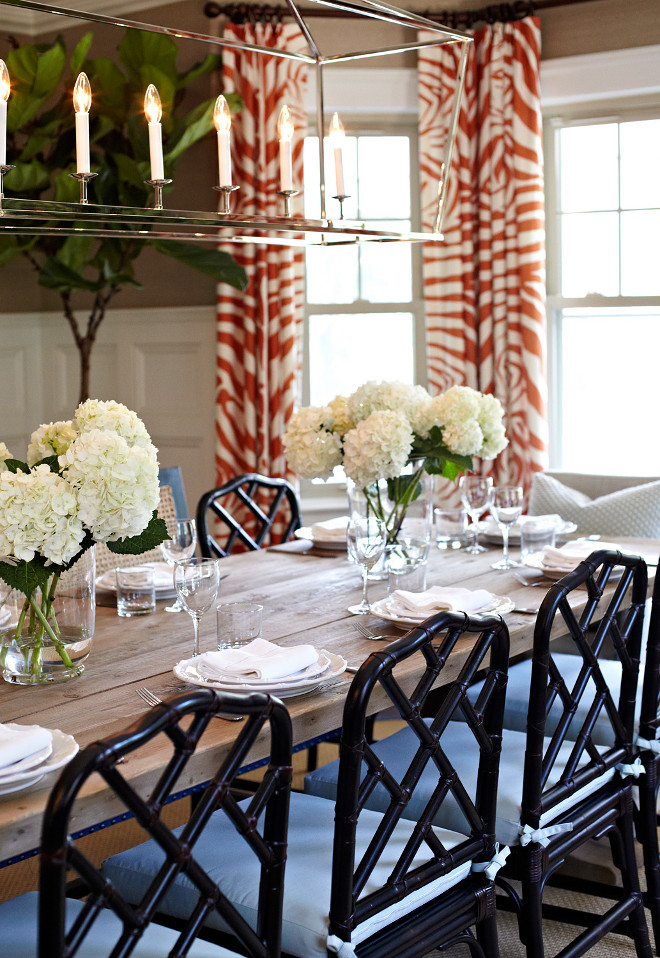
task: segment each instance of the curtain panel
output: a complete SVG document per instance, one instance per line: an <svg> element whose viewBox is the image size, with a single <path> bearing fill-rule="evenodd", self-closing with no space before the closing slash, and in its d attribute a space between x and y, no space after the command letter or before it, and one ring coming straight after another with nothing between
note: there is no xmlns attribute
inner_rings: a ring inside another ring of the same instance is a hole
<svg viewBox="0 0 660 958"><path fill-rule="evenodd" d="M244 293L219 284L217 304L216 465L218 486L237 474L257 472L271 476L291 476L286 467L282 438L297 397L303 314L304 255L301 248L230 244L226 247L247 272L249 281ZM281 106L288 105L296 131L293 144L293 184L303 189L303 146L306 121L304 98L308 67L303 63L246 50L223 48L223 88L241 94L244 106L232 119L232 158L234 183L241 189L232 194L232 211L241 214L283 214L282 198L276 195L279 188L279 150L277 122ZM298 52L309 52L298 26L277 24L226 25L225 35L253 44Z"/></svg>
<svg viewBox="0 0 660 958"><path fill-rule="evenodd" d="M458 130L448 184L442 244L425 244L423 260L429 388L433 394L458 383L495 394L504 406L509 447L494 461L483 464L483 471L492 473L496 482L522 484L528 493L533 473L547 467L547 424L544 187L540 96L540 25L537 17L495 24L474 32L474 43L470 51ZM418 73L420 155L424 228L433 228L442 153L447 134L460 51L452 45L420 51ZM422 32L424 40L433 34Z"/></svg>

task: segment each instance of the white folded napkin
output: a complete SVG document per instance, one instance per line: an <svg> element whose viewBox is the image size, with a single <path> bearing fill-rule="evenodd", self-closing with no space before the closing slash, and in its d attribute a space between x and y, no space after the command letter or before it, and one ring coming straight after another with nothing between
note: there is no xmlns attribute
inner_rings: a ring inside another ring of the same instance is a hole
<svg viewBox="0 0 660 958"><path fill-rule="evenodd" d="M301 645L293 647L281 647L260 638L256 638L243 647L235 649L225 649L204 653L196 659L197 670L204 677L218 681L241 678L252 680L271 680L287 678L292 676L318 661L318 652L312 645Z"/></svg>
<svg viewBox="0 0 660 958"><path fill-rule="evenodd" d="M574 568L579 562L586 558L594 551L603 549L624 552L630 551L619 545L601 540L593 540L579 539L570 541L560 547L544 546L542 564L548 568L567 570Z"/></svg>
<svg viewBox="0 0 660 958"><path fill-rule="evenodd" d="M442 611L454 611L473 612L487 607L493 600L493 594L484 589L472 590L460 587L450 587L434 586L423 592L416 593L403 590L394 590L388 604L390 609L397 614L411 613L421 616L427 616Z"/></svg>
<svg viewBox="0 0 660 958"><path fill-rule="evenodd" d="M9 766L43 749L52 744L52 734L50 730L39 726L25 726L18 728L10 728L6 725L0 724L0 768L5 772L10 771Z"/></svg>
<svg viewBox="0 0 660 958"><path fill-rule="evenodd" d="M345 541L346 537L346 530L349 520L349 516L341 516L321 522L311 525L311 534L313 539Z"/></svg>
<svg viewBox="0 0 660 958"><path fill-rule="evenodd" d="M156 591L174 590L173 579L173 567L164 562L144 563L154 569L154 583ZM116 590L116 585L115 568L108 570L97 578L96 584L99 589Z"/></svg>

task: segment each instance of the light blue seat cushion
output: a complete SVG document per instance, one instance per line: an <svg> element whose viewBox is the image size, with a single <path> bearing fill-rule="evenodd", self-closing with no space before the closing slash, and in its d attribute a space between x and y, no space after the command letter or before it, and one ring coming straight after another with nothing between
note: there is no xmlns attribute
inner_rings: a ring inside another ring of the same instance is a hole
<svg viewBox="0 0 660 958"><path fill-rule="evenodd" d="M594 534L649 538L660 538L660 480L655 480L636 486L625 488L594 498L574 488L569 487L554 477L543 473L538 473L534 475L528 513L535 515L558 513L563 519L577 523L577 532L582 535Z"/></svg>
<svg viewBox="0 0 660 958"><path fill-rule="evenodd" d="M334 823L334 803L310 796L293 793L291 797L288 852L285 875L284 912L282 935L282 951L303 958L325 958L331 881L331 869ZM253 927L256 920L259 878L258 863L223 812L218 812L211 818L195 851L195 857ZM117 889L130 901L140 900L163 859L163 854L155 842L149 842L104 861L103 871ZM388 845L387 853L364 890L368 893L386 880L412 831L412 823L404 822L399 824ZM161 908L165 913L184 918L197 901L196 891L185 876L180 876ZM359 819L356 857L359 861L381 817L375 812L363 811ZM452 872L445 883L449 888L470 872L468 866ZM448 849L464 837L440 831L441 839ZM209 920L209 925L226 931L220 919L215 913Z"/></svg>
<svg viewBox="0 0 660 958"><path fill-rule="evenodd" d="M515 664L509 667L506 695L504 721L504 728L525 732L526 728L531 672L531 658ZM568 689L571 690L579 673L583 661L581 656L568 653L554 653L553 657ZM619 660L610 660L600 659L599 664L604 678L612 693L614 703L618 704L621 675L621 665ZM606 712L602 709L593 731L594 744L607 746L612 745L614 741L611 723ZM595 691L593 683L590 679L573 720L575 731L571 734L577 734L585 719ZM551 736L555 730L563 709L558 695L549 714L546 725L546 733ZM468 691L468 697L474 703L483 683L477 683ZM638 698L641 696L641 684Z"/></svg>
<svg viewBox="0 0 660 958"><path fill-rule="evenodd" d="M0 904L0 954L9 958L37 958L38 892L30 892ZM111 911L101 911L92 929L76 954L77 958L107 958L121 931L121 922ZM151 924L132 953L133 958L165 958L173 948L178 936L176 932L165 927ZM189 958L239 958L236 952L198 939L188 952ZM81 902L72 900L67 902L67 928L83 906Z"/></svg>
<svg viewBox="0 0 660 958"><path fill-rule="evenodd" d="M506 729L503 734L499 779L496 830L497 841L507 845L516 844L519 838L523 772L526 738L525 733ZM451 722L442 739L442 747L469 795L475 796L478 765L478 747L472 732L465 722ZM417 738L408 726L371 747L394 776L400 780L409 764L416 747ZM305 792L333 799L336 792L338 760L318 769L305 777ZM428 763L418 783L406 810L406 817L417 820L437 784L437 773L434 765ZM458 831L466 831L465 817L459 807L450 795L438 812L433 824ZM554 809L551 816L546 815L541 822L542 828L567 808L604 784L602 779L578 791L570 800ZM573 747L572 741L563 744L548 781L548 788L556 783ZM367 800L368 807L382 811L390 804L387 790L379 783Z"/></svg>

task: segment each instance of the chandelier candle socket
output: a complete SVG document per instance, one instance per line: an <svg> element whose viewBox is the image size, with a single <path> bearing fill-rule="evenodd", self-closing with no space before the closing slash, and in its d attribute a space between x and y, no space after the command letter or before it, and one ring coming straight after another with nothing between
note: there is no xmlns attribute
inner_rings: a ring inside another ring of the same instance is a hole
<svg viewBox="0 0 660 958"><path fill-rule="evenodd" d="M82 71L78 76L73 91L73 101L75 113L76 148L77 173L90 173L90 167L89 113L91 105L91 89L88 78Z"/></svg>
<svg viewBox="0 0 660 958"><path fill-rule="evenodd" d="M231 124L231 115L225 96L219 95L216 100L213 116L214 124L217 132L218 146L219 178L220 187L232 185L231 157L230 146Z"/></svg>
<svg viewBox="0 0 660 958"><path fill-rule="evenodd" d="M333 149L335 170L336 190L337 198L346 196L345 189L343 167L343 148L345 137L345 133L343 125L340 120L337 112L334 112L329 129L329 140Z"/></svg>
<svg viewBox="0 0 660 958"><path fill-rule="evenodd" d="M144 110L148 122L151 176L152 181L164 181L164 166L163 159L161 118L162 114L162 109L160 97L158 91L154 85L150 84L147 89L144 102Z"/></svg>
<svg viewBox="0 0 660 958"><path fill-rule="evenodd" d="M280 112L277 127L279 139L280 165L280 188L282 192L293 190L292 164L292 142L294 131L294 127L292 123L288 106L284 105Z"/></svg>

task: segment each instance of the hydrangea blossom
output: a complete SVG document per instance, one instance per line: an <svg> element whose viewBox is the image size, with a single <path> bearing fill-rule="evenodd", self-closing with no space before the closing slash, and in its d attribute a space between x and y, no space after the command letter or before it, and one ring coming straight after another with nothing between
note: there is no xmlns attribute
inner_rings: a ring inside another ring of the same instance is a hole
<svg viewBox="0 0 660 958"><path fill-rule="evenodd" d="M350 429L354 428L355 423L349 415L346 396L338 395L328 403L334 421L333 432L342 438Z"/></svg>
<svg viewBox="0 0 660 958"><path fill-rule="evenodd" d="M8 459L14 458L4 442L0 442L0 466Z"/></svg>
<svg viewBox="0 0 660 958"><path fill-rule="evenodd" d="M75 492L66 480L50 470L47 465L40 465L28 473L4 471L0 473L0 554L29 562L38 554L44 557L47 565L54 564L62 565L70 562L79 551L85 533L82 522L76 513L76 499Z"/></svg>
<svg viewBox="0 0 660 958"><path fill-rule="evenodd" d="M31 466L50 456L63 454L78 434L71 421L59 421L42 425L32 433L27 452L27 462Z"/></svg>
<svg viewBox="0 0 660 958"><path fill-rule="evenodd" d="M395 477L400 475L408 459L412 447L413 435L409 421L403 413L395 410L376 410L366 419L357 423L356 427L348 432L344 438L344 467L347 475L361 488L365 488L382 478Z"/></svg>
<svg viewBox="0 0 660 958"><path fill-rule="evenodd" d="M322 407L307 407L298 411L291 419L283 440L289 464L303 478L329 478L335 467L342 462L341 438L333 432L334 418L330 406Z"/></svg>
<svg viewBox="0 0 660 958"><path fill-rule="evenodd" d="M97 428L86 428L59 459L63 474L77 493L78 515L95 540L105 542L138 535L146 528L159 502L158 467L154 446L130 445L126 438L118 433Z"/></svg>
<svg viewBox="0 0 660 958"><path fill-rule="evenodd" d="M151 440L145 426L137 414L122 404L112 400L108 401L90 399L78 406L75 414L73 425L81 435L96 429L115 433L126 441L130 447L137 446L145 448L152 446Z"/></svg>
<svg viewBox="0 0 660 958"><path fill-rule="evenodd" d="M397 410L412 422L420 406L429 400L429 393L419 385L415 386L398 381L384 381L380 382L370 381L360 387L348 397L347 404L348 415L355 424L367 419L375 410Z"/></svg>

